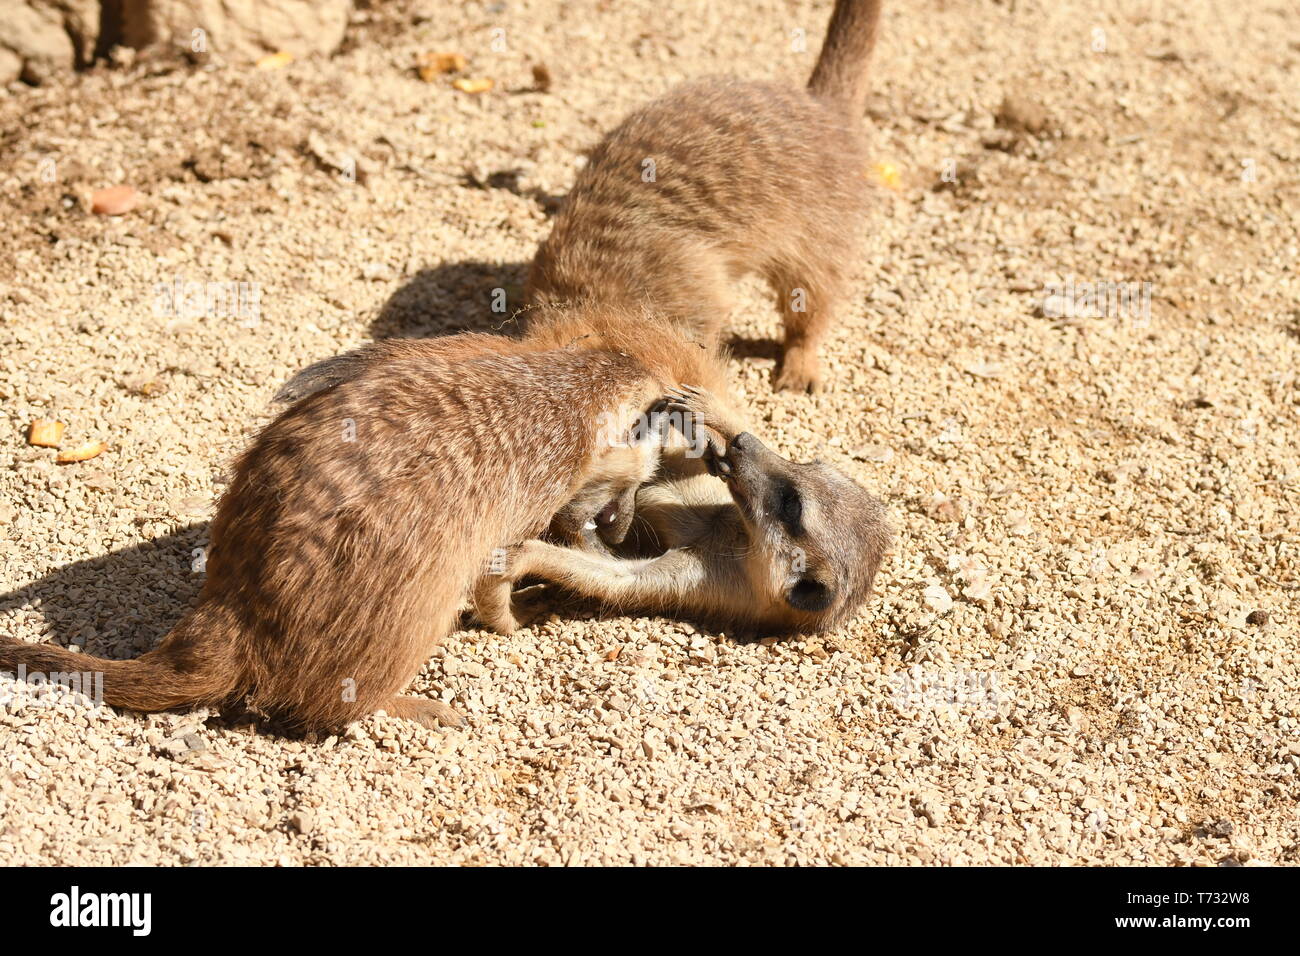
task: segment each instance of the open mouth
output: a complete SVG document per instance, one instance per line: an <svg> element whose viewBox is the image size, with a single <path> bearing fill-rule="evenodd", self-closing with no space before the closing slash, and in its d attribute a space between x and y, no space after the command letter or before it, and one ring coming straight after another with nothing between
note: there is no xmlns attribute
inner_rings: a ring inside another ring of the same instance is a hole
<svg viewBox="0 0 1300 956"><path fill-rule="evenodd" d="M617 522L619 515L619 501L615 499L606 504L599 512L585 523L583 527L583 531L592 531L611 527Z"/></svg>
<svg viewBox="0 0 1300 956"><path fill-rule="evenodd" d="M619 504L618 500L613 500L606 504L595 517L595 523L602 528L611 526L618 520L619 514Z"/></svg>

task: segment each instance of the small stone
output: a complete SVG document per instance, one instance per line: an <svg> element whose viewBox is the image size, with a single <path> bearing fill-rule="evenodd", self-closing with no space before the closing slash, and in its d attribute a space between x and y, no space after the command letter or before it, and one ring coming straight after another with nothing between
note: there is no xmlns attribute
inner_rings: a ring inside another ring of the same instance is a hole
<svg viewBox="0 0 1300 956"><path fill-rule="evenodd" d="M140 192L128 185L119 185L96 190L91 197L91 206L92 212L98 215L114 216L126 214L137 206L141 198Z"/></svg>
<svg viewBox="0 0 1300 956"><path fill-rule="evenodd" d="M954 607L954 600L941 585L936 584L927 587L923 593L926 602L936 613L946 614Z"/></svg>
<svg viewBox="0 0 1300 956"><path fill-rule="evenodd" d="M416 69L418 75L424 82L430 82L447 73L462 72L467 68L467 60L464 55L454 52L432 52L424 54L417 60Z"/></svg>
<svg viewBox="0 0 1300 956"><path fill-rule="evenodd" d="M490 91L494 85L494 81L490 78L459 78L453 81L452 86L459 91L465 93L473 95L481 94Z"/></svg>
<svg viewBox="0 0 1300 956"><path fill-rule="evenodd" d="M108 447L107 443L102 441L87 442L73 448L59 452L55 459L57 463L62 464L76 463L94 458L106 451Z"/></svg>
<svg viewBox="0 0 1300 956"><path fill-rule="evenodd" d="M30 423L27 440L28 444L39 447L57 448L66 428L65 423L59 421L39 419Z"/></svg>
<svg viewBox="0 0 1300 956"><path fill-rule="evenodd" d="M550 91L553 83L553 79L549 69L544 63L537 63L532 65L531 71L533 76L534 88L537 92L546 93Z"/></svg>
<svg viewBox="0 0 1300 956"><path fill-rule="evenodd" d="M1041 104L1023 95L1017 94L1008 94L1003 100L995 116L998 126L1007 129L1035 134L1046 133L1051 125L1050 116Z"/></svg>
<svg viewBox="0 0 1300 956"><path fill-rule="evenodd" d="M259 70L277 70L282 69L292 63L294 59L293 55L286 51L280 51L275 53L264 55L256 61L256 68Z"/></svg>
<svg viewBox="0 0 1300 956"><path fill-rule="evenodd" d="M1000 362L982 361L968 364L963 368L967 373L975 377L985 379L990 379L1000 377L1005 372L1005 366Z"/></svg>

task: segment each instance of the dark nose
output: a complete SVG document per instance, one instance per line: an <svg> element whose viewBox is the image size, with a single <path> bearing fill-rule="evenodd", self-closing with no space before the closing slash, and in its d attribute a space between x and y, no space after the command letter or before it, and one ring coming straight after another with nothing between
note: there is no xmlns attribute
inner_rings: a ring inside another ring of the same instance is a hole
<svg viewBox="0 0 1300 956"><path fill-rule="evenodd" d="M757 440L748 432L742 432L735 435L731 440L729 446L729 451L734 450L742 453L752 448Z"/></svg>

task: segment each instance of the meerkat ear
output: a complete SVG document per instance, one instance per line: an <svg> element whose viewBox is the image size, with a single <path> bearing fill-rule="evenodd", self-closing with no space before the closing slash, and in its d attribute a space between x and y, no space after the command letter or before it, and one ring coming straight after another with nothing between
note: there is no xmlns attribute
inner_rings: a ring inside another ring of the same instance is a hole
<svg viewBox="0 0 1300 956"><path fill-rule="evenodd" d="M799 579L787 593L786 600L793 607L799 610L814 612L824 611L830 607L833 601L834 595L833 591L823 583L811 578L806 577Z"/></svg>

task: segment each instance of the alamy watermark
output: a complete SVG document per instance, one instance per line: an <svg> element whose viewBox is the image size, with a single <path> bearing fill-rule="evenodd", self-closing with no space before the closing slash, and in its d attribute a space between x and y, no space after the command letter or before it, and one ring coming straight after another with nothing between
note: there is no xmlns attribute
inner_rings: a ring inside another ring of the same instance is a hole
<svg viewBox="0 0 1300 956"><path fill-rule="evenodd" d="M68 700L67 694L72 693L87 699L93 708L102 707L104 696L104 675L103 671L67 672L54 672L28 671L25 664L19 664L16 674L11 672L0 672L0 677L10 678L14 683L0 683L0 707L8 707L15 703L31 706L55 706Z"/></svg>
<svg viewBox="0 0 1300 956"><path fill-rule="evenodd" d="M1003 696L999 686L998 674L993 671L974 671L959 669L927 671L916 665L907 670L894 673L889 680L892 686L891 699L898 711L946 711L952 714L965 713L985 719L996 717Z"/></svg>
<svg viewBox="0 0 1300 956"><path fill-rule="evenodd" d="M679 431L686 440L687 446L685 457L692 458L703 457L709 446L704 426L699 416L692 412L673 410L656 410L648 412L638 412L625 407L613 412L605 411L598 414L597 423L600 433L598 440L604 447L633 447L650 442L663 442L669 428Z"/></svg>
<svg viewBox="0 0 1300 956"><path fill-rule="evenodd" d="M114 927L130 929L133 936L140 937L151 935L152 894L148 892L123 892L119 893L99 892L83 892L78 885L72 885L67 893L57 893L51 896L49 922L52 927L61 928L95 927Z"/></svg>
<svg viewBox="0 0 1300 956"><path fill-rule="evenodd" d="M1100 318L1121 319L1140 329L1150 325L1153 282L1080 282L1070 279L1062 283L1048 283L1044 285L1042 307L1043 315L1048 318Z"/></svg>
<svg viewBox="0 0 1300 956"><path fill-rule="evenodd" d="M178 276L170 282L162 281L155 283L153 308L154 316L191 319L206 318L236 318L242 327L249 328L258 325L261 319L261 299L262 291L260 283L247 281L205 282L190 281Z"/></svg>

